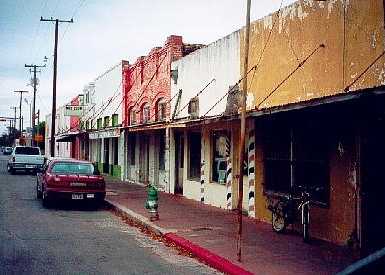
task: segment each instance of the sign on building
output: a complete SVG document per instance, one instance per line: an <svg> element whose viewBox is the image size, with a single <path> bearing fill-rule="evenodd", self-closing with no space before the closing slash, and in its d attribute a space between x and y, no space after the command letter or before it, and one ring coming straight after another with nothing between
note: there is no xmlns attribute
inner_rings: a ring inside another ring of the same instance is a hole
<svg viewBox="0 0 385 275"><path fill-rule="evenodd" d="M89 138L90 140L95 139L108 138L119 137L120 135L120 129L118 128L114 128L116 129L111 129L102 131L94 132L89 133Z"/></svg>
<svg viewBox="0 0 385 275"><path fill-rule="evenodd" d="M64 116L82 116L83 114L83 106L75 105L66 105L65 108L64 112Z"/></svg>

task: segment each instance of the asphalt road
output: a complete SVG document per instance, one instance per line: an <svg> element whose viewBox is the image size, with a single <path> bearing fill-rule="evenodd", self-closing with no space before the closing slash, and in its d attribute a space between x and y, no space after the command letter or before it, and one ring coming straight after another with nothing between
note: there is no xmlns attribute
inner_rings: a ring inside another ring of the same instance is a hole
<svg viewBox="0 0 385 275"><path fill-rule="evenodd" d="M217 272L191 258L179 255L174 249L167 247L143 234L138 230L125 224L110 212L104 209L96 209L80 205L58 205L49 209L43 208L40 200L36 200L35 187L35 176L25 174L9 175L6 170L6 157L0 154L0 274L218 274Z"/></svg>

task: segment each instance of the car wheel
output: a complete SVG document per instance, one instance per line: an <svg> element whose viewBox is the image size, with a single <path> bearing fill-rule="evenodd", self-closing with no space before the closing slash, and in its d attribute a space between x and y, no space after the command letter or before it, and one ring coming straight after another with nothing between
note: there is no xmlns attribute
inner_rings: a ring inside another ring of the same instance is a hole
<svg viewBox="0 0 385 275"><path fill-rule="evenodd" d="M48 208L50 207L50 203L46 195L45 196L45 192L42 192L42 203L43 207Z"/></svg>
<svg viewBox="0 0 385 275"><path fill-rule="evenodd" d="M37 199L41 199L42 197L42 190L41 192L38 188L38 182L36 182L36 193Z"/></svg>
<svg viewBox="0 0 385 275"><path fill-rule="evenodd" d="M8 163L7 168L8 173L12 174L13 176L14 172L14 169L11 167L10 166Z"/></svg>

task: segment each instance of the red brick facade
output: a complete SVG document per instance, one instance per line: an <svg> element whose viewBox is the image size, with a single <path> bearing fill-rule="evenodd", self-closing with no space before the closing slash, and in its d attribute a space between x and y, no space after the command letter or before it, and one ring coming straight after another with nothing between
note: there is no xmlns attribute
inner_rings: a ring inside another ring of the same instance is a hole
<svg viewBox="0 0 385 275"><path fill-rule="evenodd" d="M138 58L135 63L127 67L123 68L123 95L124 99L123 114L123 126L145 123L146 117L148 122L156 121L158 118L157 106L160 101L165 102L165 116L169 117L170 107L169 103L170 98L171 80L170 76L171 62L178 59L192 51L191 48L183 44L181 36L172 35L168 37L163 47L154 47L147 56L143 56ZM130 118L131 112L135 112L136 119L135 124ZM149 114L142 110L147 108ZM197 48L200 46L194 46Z"/></svg>

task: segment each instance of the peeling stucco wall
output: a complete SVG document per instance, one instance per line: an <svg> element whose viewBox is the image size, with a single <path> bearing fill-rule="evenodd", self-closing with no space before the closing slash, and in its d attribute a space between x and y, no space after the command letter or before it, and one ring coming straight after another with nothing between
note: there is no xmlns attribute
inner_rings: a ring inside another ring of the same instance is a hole
<svg viewBox="0 0 385 275"><path fill-rule="evenodd" d="M383 1L377 0L332 0L325 2L321 2L309 0L300 0L251 24L250 35L249 68L257 65L260 58L262 59L254 76L248 77L248 109L267 108L341 93L384 51L384 20ZM352 91L385 84L385 60L383 56L348 90ZM268 98L260 104L301 62L321 44L325 44L325 48L320 48L290 77ZM245 29L242 29L240 39L240 57L242 61L245 53L244 49ZM265 44L267 48L262 55Z"/></svg>
<svg viewBox="0 0 385 275"><path fill-rule="evenodd" d="M199 96L199 115L202 116L223 96L228 92L230 86L234 86L240 77L240 69L239 42L240 32L237 31L176 61L172 62L171 67L172 70L178 70L177 84L171 81L171 99L181 88L182 92L181 100L179 107L183 107L200 91L215 78L215 79ZM226 104L226 97L212 110L208 114L209 116L221 114L225 110ZM188 108L186 108L178 114L177 117L188 117ZM175 97L171 103L171 112L173 114L177 97ZM178 108L177 111L181 110Z"/></svg>

